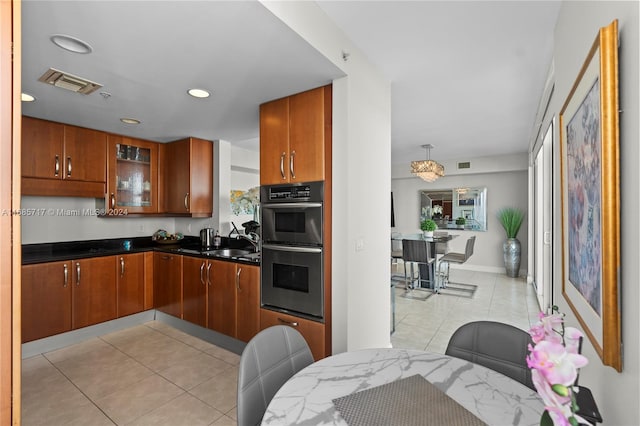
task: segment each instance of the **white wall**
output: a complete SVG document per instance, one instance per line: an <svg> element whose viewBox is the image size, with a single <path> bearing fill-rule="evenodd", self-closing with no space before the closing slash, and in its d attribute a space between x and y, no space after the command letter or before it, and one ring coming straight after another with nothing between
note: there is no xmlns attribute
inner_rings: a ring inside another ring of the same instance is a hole
<svg viewBox="0 0 640 426"><path fill-rule="evenodd" d="M614 18L619 20L620 45L619 49L620 103L620 162L621 238L620 303L622 327L623 351L623 370L620 374L611 367L603 366L597 354L587 339L582 352L589 358L589 364L581 370L580 383L591 389L603 416L605 425L637 425L640 418L640 394L639 390L640 374L640 321L639 317L640 295L638 280L640 273L640 231L638 218L640 178L638 168L640 157L638 120L639 114L639 7L637 2L596 1L592 2L564 1L560 13L555 32L555 86L546 122L558 115L600 27L607 26ZM557 219L554 225L554 250L556 254L554 262L554 301L567 316L568 325L580 327L561 293L562 268L561 253L561 232L560 223ZM555 217L560 219L560 176L554 172ZM559 147L554 148L554 170L559 171ZM559 128L555 136L559 142Z"/></svg>
<svg viewBox="0 0 640 426"><path fill-rule="evenodd" d="M382 78L346 37L313 2L262 2L265 6L348 75L333 82L333 208L332 257L333 323L332 332L334 353L368 347L390 346L390 286L389 237L387 232L390 221L390 83ZM342 58L343 50L351 54L346 63ZM362 242L363 250L356 251L357 242Z"/></svg>

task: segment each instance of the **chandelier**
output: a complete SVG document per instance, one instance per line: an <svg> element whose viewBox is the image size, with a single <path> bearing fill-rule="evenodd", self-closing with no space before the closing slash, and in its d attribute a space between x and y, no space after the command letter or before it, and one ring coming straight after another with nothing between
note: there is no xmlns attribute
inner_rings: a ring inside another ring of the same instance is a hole
<svg viewBox="0 0 640 426"><path fill-rule="evenodd" d="M427 150L427 160L413 161L411 163L411 173L419 177L425 181L430 182L434 181L440 177L444 176L444 166L439 163L435 161L430 159L430 150L434 146L430 144L426 144L421 146Z"/></svg>

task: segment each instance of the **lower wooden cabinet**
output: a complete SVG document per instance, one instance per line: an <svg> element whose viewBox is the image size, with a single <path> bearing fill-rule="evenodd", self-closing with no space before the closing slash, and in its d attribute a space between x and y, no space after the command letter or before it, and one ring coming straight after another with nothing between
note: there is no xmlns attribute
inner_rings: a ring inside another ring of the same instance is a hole
<svg viewBox="0 0 640 426"><path fill-rule="evenodd" d="M237 264L236 275L237 282L236 305L236 338L242 341L247 342L260 331L260 270L259 266L255 266L243 264Z"/></svg>
<svg viewBox="0 0 640 426"><path fill-rule="evenodd" d="M121 317L144 311L145 287L145 264L144 253L136 253L117 256L116 277L117 275L117 317Z"/></svg>
<svg viewBox="0 0 640 426"><path fill-rule="evenodd" d="M182 292L183 314L182 319L203 327L207 327L207 294L211 265L209 260L195 257L183 256L183 287Z"/></svg>
<svg viewBox="0 0 640 426"><path fill-rule="evenodd" d="M263 329L276 325L282 325L291 326L301 333L307 342L310 348L314 358L317 361L327 356L325 345L325 324L265 309L260 309L260 327Z"/></svg>
<svg viewBox="0 0 640 426"><path fill-rule="evenodd" d="M154 252L154 285L153 296L155 309L159 310L170 315L182 318L182 268L183 256L161 252Z"/></svg>
<svg viewBox="0 0 640 426"><path fill-rule="evenodd" d="M211 263L208 303L208 327L223 334L233 337L236 336L236 264L231 262L216 260L212 260Z"/></svg>
<svg viewBox="0 0 640 426"><path fill-rule="evenodd" d="M116 318L116 256L103 257L28 265L22 266L22 341L26 342L42 338Z"/></svg>

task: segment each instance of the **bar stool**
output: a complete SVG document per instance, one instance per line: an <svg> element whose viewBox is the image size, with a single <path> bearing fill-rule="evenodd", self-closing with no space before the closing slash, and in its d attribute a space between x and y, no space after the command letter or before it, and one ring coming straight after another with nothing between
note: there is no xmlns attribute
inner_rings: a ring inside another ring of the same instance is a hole
<svg viewBox="0 0 640 426"><path fill-rule="evenodd" d="M430 250L430 246L425 240L414 240L402 239L402 248L404 265L405 281L405 289L407 294L414 290L424 290L421 284L428 282L432 288L434 294L439 291L437 283L434 279L434 266L435 258L431 256ZM414 272L413 265L418 263L418 276L417 280L414 277ZM407 277L407 264L410 264L411 272L410 278ZM417 288L413 286L413 281L417 281ZM423 277L428 274L428 279ZM429 295L423 298L425 299L431 295Z"/></svg>
<svg viewBox="0 0 640 426"><path fill-rule="evenodd" d="M446 254L440 259L438 271L438 275L442 284L442 288L446 288L449 282L449 269L450 263L463 264L470 258L473 253L476 236L473 236L467 239L465 250L465 253L461 253L451 252ZM443 267L446 263L446 272L443 272Z"/></svg>

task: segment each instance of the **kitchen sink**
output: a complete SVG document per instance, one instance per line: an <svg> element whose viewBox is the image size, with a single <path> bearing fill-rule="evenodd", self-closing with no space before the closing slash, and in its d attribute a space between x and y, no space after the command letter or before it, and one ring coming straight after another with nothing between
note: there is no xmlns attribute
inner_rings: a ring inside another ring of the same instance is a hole
<svg viewBox="0 0 640 426"><path fill-rule="evenodd" d="M204 254L211 256L228 257L235 257L244 256L249 254L253 251L242 249L227 248L225 249L220 249L203 251L203 255Z"/></svg>

